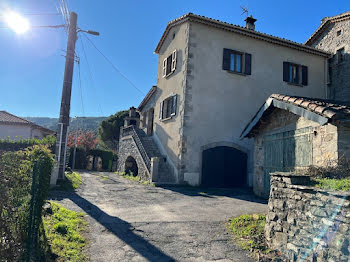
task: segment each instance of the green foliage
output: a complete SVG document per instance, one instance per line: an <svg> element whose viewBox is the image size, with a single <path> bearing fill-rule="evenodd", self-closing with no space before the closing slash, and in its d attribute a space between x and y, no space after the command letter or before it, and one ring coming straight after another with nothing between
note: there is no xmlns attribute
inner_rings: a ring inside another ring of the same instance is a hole
<svg viewBox="0 0 350 262"><path fill-rule="evenodd" d="M350 191L350 178L338 179L323 178L321 179L315 179L315 186L322 189L326 189L338 191Z"/></svg>
<svg viewBox="0 0 350 262"><path fill-rule="evenodd" d="M51 252L59 257L59 261L74 261L78 262L83 261L89 261L85 253L85 248L87 241L83 234L86 231L87 223L84 219L84 214L75 212L67 209L63 207L57 203L50 201L52 209L52 215L47 215L43 217L44 227L46 236L49 243L51 247Z"/></svg>
<svg viewBox="0 0 350 262"><path fill-rule="evenodd" d="M100 142L100 146L104 149L116 150L118 144L120 132L120 128L124 125L124 118L128 116L128 111L120 111L115 114L102 121L98 129L98 135Z"/></svg>
<svg viewBox="0 0 350 262"><path fill-rule="evenodd" d="M47 146L39 145L35 145L22 151L4 153L0 161L0 257L7 261L15 261L24 256L27 247L25 242L33 234L38 234L35 232L29 233L28 221L33 221L34 225L39 228L41 227L41 209L48 195L50 183L50 176L54 163L53 156ZM31 244L32 254L38 255L41 248L38 242L36 241ZM31 207L35 208L33 212L29 212ZM35 171L32 170L37 162ZM34 172L36 174L34 178L33 177Z"/></svg>
<svg viewBox="0 0 350 262"><path fill-rule="evenodd" d="M131 172L130 173L120 172L115 172L116 174L121 176L126 179L139 182L140 183L144 185L150 185L154 186L155 185L148 180L142 180L141 177L137 176L133 176L135 175Z"/></svg>
<svg viewBox="0 0 350 262"><path fill-rule="evenodd" d="M229 221L228 228L232 232L234 237L242 248L248 250L259 250L266 251L267 249L265 243L264 228L266 219L265 215L259 214L252 215L242 215L238 217L234 218Z"/></svg>
<svg viewBox="0 0 350 262"><path fill-rule="evenodd" d="M110 162L112 162L116 157L116 156L112 151L108 151L99 149L93 149L95 150L91 150L86 154L90 155L97 156L101 157L102 161L102 168L105 170L110 170L109 167L110 166L111 168Z"/></svg>
<svg viewBox="0 0 350 262"><path fill-rule="evenodd" d="M56 141L56 137L54 136L47 136L40 140L41 139L22 139L16 140L4 139L0 139L0 151L18 151L34 145L46 145L53 151Z"/></svg>
<svg viewBox="0 0 350 262"><path fill-rule="evenodd" d="M81 185L82 181L82 179L79 173L73 172L70 173L66 172L65 175L65 179L61 181L58 181L57 184L58 186L53 189L55 190L70 191L74 191Z"/></svg>

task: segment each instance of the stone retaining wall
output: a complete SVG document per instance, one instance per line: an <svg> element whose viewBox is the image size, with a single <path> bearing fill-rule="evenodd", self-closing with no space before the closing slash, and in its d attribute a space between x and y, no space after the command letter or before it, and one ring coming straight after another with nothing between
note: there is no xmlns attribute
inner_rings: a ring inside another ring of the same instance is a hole
<svg viewBox="0 0 350 262"><path fill-rule="evenodd" d="M265 229L265 233L268 245L273 249L279 250L291 261L320 261L335 262L350 261L350 193L332 192L302 185L308 183L309 178L304 176L299 176L289 173L275 173L271 175L271 189L268 207L269 207Z"/></svg>

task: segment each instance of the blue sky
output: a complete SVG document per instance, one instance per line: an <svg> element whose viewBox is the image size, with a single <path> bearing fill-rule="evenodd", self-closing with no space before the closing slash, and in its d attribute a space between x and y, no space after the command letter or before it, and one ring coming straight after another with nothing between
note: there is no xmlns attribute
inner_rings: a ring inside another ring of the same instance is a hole
<svg viewBox="0 0 350 262"><path fill-rule="evenodd" d="M110 66L85 37L81 36L77 43L77 54L80 58L82 93L79 86L79 71L76 63L75 67L71 107L71 116L92 116L111 115L118 111L140 103L143 97L156 82L157 59L154 50L166 26L169 21L186 13L191 12L239 25L244 25L241 6L248 6L251 13L257 19L256 30L303 43L320 24L322 17L336 15L350 10L349 0L320 1L308 0L280 1L242 0L233 1L223 0L180 0L174 1L146 0L131 0L127 1L115 0L94 1L90 0L68 0L68 9L78 13L78 24L80 28L95 30L102 34L98 37L88 35L94 43L142 93L135 88ZM0 29L0 60L2 64L0 74L0 110L4 110L20 116L38 116L57 117L59 113L64 66L64 51L66 47L66 33L61 29L34 29L22 35L17 35L9 29ZM59 0L0 0L0 10L12 9L22 13L55 13ZM32 16L27 16L32 25L54 25L64 23L61 16ZM0 27L4 23L0 18ZM83 52L85 48L86 58Z"/></svg>

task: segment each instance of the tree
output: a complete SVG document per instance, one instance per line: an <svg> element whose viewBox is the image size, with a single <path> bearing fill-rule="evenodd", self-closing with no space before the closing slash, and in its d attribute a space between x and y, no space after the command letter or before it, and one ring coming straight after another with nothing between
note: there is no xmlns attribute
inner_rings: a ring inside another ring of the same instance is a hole
<svg viewBox="0 0 350 262"><path fill-rule="evenodd" d="M98 135L100 142L99 146L103 147L102 148L114 150L116 149L119 141L120 129L124 124L124 118L128 116L128 111L124 110L126 111L120 111L104 120L101 122L98 131Z"/></svg>
<svg viewBox="0 0 350 262"><path fill-rule="evenodd" d="M86 152L87 151L94 149L95 149L98 142L94 133L90 131L83 132L83 131L78 132L77 143L77 147L82 148L84 148ZM70 147L74 147L76 132L71 132L73 133L70 133L67 139L67 146Z"/></svg>

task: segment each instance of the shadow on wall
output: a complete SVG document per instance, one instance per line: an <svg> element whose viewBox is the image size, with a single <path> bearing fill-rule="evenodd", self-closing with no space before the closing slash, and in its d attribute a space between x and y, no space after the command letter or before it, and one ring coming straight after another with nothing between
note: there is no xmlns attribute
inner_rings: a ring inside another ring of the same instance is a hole
<svg viewBox="0 0 350 262"><path fill-rule="evenodd" d="M164 128L159 125L160 124L155 123L155 132L162 144L164 149L165 149L168 156L171 159L175 166L178 164L178 157L173 150L169 148L167 151L166 148L164 145L167 145L172 138L165 132ZM166 121L173 122L171 121L175 122L175 119L171 119Z"/></svg>
<svg viewBox="0 0 350 262"><path fill-rule="evenodd" d="M147 241L133 232L134 228L131 224L117 217L109 215L103 211L98 207L79 195L75 193L70 193L68 196L66 192L64 197L54 197L50 200L61 200L64 198L68 198L86 212L89 216L93 218L108 230L133 249L146 259L149 261L162 261L166 262L175 260Z"/></svg>

